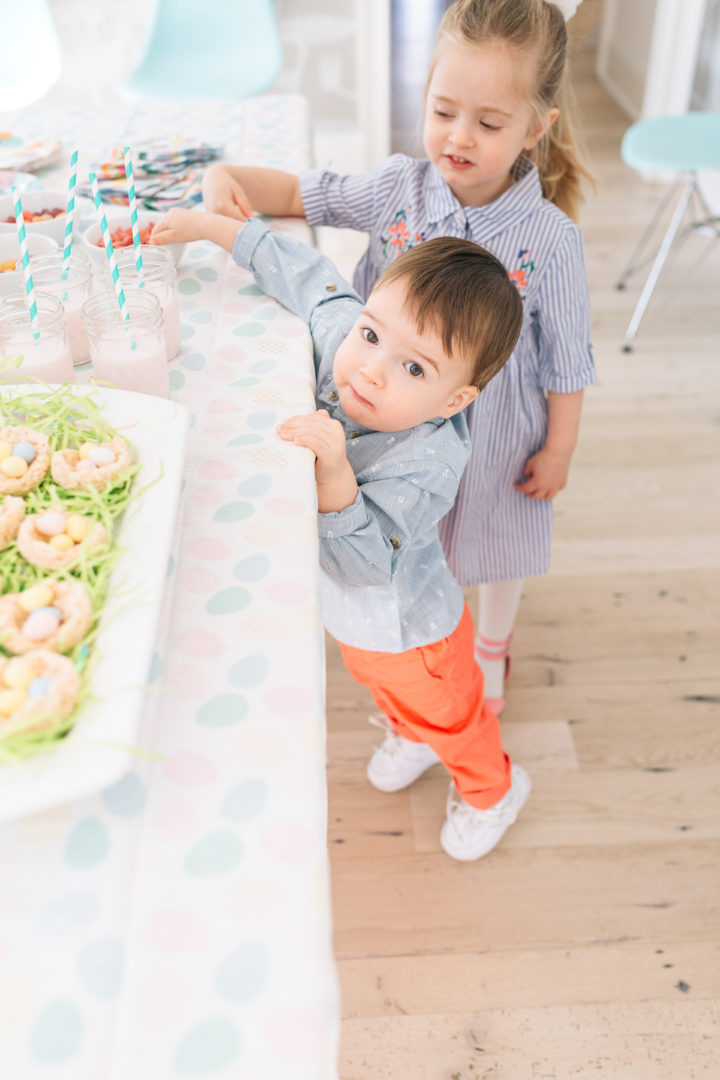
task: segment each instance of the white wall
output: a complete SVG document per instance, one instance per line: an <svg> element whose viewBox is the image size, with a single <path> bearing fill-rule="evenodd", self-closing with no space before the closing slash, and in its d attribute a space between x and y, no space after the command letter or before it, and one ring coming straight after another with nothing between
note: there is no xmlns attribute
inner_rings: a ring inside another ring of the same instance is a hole
<svg viewBox="0 0 720 1080"><path fill-rule="evenodd" d="M683 113L689 108L707 0L605 0L597 65L598 77L632 120Z"/></svg>
<svg viewBox="0 0 720 1080"><path fill-rule="evenodd" d="M627 114L636 119L641 112L650 53L657 0L632 0L631 4L620 0L605 0L598 57L598 76Z"/></svg>

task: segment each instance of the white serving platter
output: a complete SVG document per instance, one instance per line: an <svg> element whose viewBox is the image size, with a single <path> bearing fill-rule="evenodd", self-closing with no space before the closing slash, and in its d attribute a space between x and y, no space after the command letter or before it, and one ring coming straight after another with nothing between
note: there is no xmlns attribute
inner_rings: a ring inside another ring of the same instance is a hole
<svg viewBox="0 0 720 1080"><path fill-rule="evenodd" d="M118 524L115 539L123 549L111 578L105 608L110 617L103 620L93 650L89 699L77 712L76 721L68 736L46 751L17 763L0 764L0 821L18 818L104 790L127 772L139 747L140 730L163 597L166 588L168 563L179 505L189 413L184 406L164 398L79 384L72 390L79 395L93 394L106 420L135 445L140 469L135 479L134 492L155 481L133 501ZM29 393L29 386L0 385L0 403L15 393Z"/></svg>

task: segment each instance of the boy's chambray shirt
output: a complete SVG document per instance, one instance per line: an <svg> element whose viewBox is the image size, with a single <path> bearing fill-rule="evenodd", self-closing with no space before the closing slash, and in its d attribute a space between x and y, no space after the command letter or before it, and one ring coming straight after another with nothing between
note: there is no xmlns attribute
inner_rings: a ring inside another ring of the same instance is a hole
<svg viewBox="0 0 720 1080"><path fill-rule="evenodd" d="M232 252L235 262L251 271L262 290L306 321L313 340L316 377L316 404L341 423L346 433L347 455L360 489L354 503L338 512L318 514L322 611L327 630L340 642L362 649L395 653L438 641L452 633L458 625L465 604L461 589L449 571L438 539L437 524L452 505L470 450L466 421L461 413L449 419L439 417L411 429L395 432L377 432L357 425L341 409L333 376L334 353L353 326L364 305L352 287L340 277L334 265L316 250L274 232L254 218L239 230Z"/></svg>

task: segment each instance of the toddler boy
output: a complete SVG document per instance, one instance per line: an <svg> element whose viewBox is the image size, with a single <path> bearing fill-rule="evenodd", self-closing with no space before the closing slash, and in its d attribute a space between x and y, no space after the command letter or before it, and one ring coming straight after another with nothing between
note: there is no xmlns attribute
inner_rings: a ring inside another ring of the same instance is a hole
<svg viewBox="0 0 720 1080"><path fill-rule="evenodd" d="M312 248L274 233L256 218L243 223L221 215L172 210L154 229L153 244L209 239L229 251L240 266L250 269L261 289L307 321L314 343L317 412L291 418L277 428L280 437L311 449L316 457L322 608L326 627L339 643L345 664L356 680L367 686L389 723L386 739L367 765L370 782L382 791L402 790L440 760L453 778L440 843L453 858L469 860L483 856L496 845L529 796L530 778L503 751L497 717L484 702L482 674L473 657L473 624L461 590L446 565L437 532L438 522L452 506L471 447L463 411L511 355L522 325L522 303L501 262L476 244L452 237L437 238L412 248L389 266L364 303L329 260Z"/></svg>

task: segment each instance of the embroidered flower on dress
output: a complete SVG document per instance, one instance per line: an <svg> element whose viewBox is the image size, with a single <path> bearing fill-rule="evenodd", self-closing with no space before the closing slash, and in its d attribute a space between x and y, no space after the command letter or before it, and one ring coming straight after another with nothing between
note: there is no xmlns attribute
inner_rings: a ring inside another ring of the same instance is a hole
<svg viewBox="0 0 720 1080"><path fill-rule="evenodd" d="M522 299L524 299L527 291L529 277L535 269L535 265L530 258L530 254L529 249L521 249L518 254L518 258L521 266L509 272L509 278L514 283L518 290Z"/></svg>
<svg viewBox="0 0 720 1080"><path fill-rule="evenodd" d="M380 236L383 254L386 258L393 259L425 240L424 233L420 232L411 233L407 223L409 207L398 210L395 215L393 224L389 227L387 236Z"/></svg>

